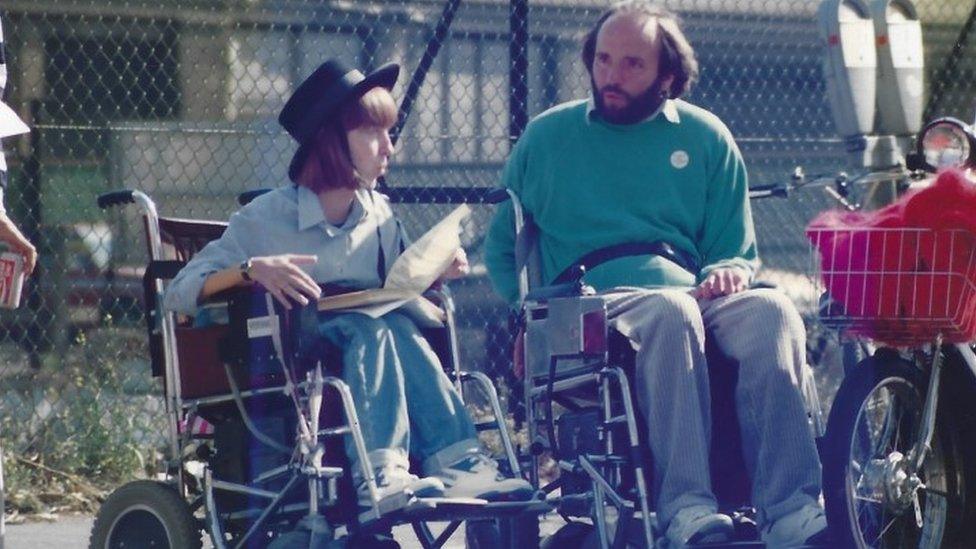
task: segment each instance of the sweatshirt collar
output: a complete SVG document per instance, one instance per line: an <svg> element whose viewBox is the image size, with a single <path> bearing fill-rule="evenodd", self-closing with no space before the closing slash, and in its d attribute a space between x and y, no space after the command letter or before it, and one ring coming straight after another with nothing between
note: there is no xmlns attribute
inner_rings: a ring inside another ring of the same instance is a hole
<svg viewBox="0 0 976 549"><path fill-rule="evenodd" d="M680 117L674 100L667 98L657 110L639 122L637 124L642 124L653 120L662 114L666 120L674 124L680 124ZM596 109L595 102L592 95L587 99L586 106L586 114L587 122L592 122Z"/></svg>

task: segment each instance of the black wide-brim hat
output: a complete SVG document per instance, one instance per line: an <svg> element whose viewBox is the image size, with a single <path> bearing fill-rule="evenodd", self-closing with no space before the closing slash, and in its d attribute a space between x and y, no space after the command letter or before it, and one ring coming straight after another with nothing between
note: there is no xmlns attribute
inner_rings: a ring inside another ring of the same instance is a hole
<svg viewBox="0 0 976 549"><path fill-rule="evenodd" d="M278 119L281 126L300 144L291 161L288 172L289 178L296 183L299 173L315 143L315 138L320 128L333 121L341 108L349 102L357 99L374 87L383 87L391 91L399 75L399 65L392 63L386 64L367 75L334 59L329 59L321 65L297 87L280 112Z"/></svg>

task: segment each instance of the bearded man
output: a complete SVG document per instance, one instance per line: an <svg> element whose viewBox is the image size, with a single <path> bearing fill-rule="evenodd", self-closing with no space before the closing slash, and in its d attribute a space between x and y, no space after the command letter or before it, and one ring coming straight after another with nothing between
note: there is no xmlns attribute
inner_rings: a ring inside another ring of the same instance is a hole
<svg viewBox="0 0 976 549"><path fill-rule="evenodd" d="M515 192L538 227L543 281L549 282L579 259L601 248L630 243L655 243L674 253L624 256L606 261L586 273L586 281L604 297L612 324L637 347L634 384L648 428L647 438L652 452L658 522L672 546L728 540L734 528L731 518L718 512L710 478L709 451L711 424L708 375L704 352L706 336L739 367L735 397L746 463L762 537L769 547L799 546L821 540L827 527L820 499L820 465L802 393L810 378L805 359L805 328L789 298L773 289L749 289L759 263L749 202L746 169L730 131L714 114L681 100L699 72L694 52L672 13L646 2L632 1L616 5L600 18L585 40L582 57L591 78L592 98L561 104L534 118L516 145L504 170L503 185ZM486 264L496 290L513 304L518 299L512 207L504 204L496 213L486 243Z"/></svg>

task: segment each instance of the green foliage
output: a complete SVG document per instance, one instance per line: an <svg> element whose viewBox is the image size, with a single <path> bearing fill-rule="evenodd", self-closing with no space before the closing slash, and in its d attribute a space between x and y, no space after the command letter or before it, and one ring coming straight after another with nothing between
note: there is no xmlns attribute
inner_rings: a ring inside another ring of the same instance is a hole
<svg viewBox="0 0 976 549"><path fill-rule="evenodd" d="M2 426L8 505L23 512L34 512L61 507L88 510L95 504L101 491L133 478L148 475L161 442L165 423L161 393L150 376L144 334L141 330L113 328L81 333L64 355L47 355L40 370L33 371L8 348L2 350L11 357L0 370L0 422Z"/></svg>

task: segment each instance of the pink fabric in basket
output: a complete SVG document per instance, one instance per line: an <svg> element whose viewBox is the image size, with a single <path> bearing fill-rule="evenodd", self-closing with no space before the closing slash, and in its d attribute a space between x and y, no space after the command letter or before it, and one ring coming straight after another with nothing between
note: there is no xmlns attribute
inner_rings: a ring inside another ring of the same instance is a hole
<svg viewBox="0 0 976 549"><path fill-rule="evenodd" d="M928 188L907 194L895 203L873 212L826 211L820 214L808 225L807 235L819 252L825 286L833 300L843 305L843 315L857 319L875 319L874 328L862 334L873 337L890 330L892 323L950 318L962 332L956 339L973 339L976 335L976 297L967 284L976 284L976 273L972 272L976 223L976 185L958 171L945 171ZM874 229L907 229L911 228L931 229L931 231L880 231ZM919 334L927 338L935 334ZM964 275L950 276L950 272ZM895 344L904 342L886 341Z"/></svg>

